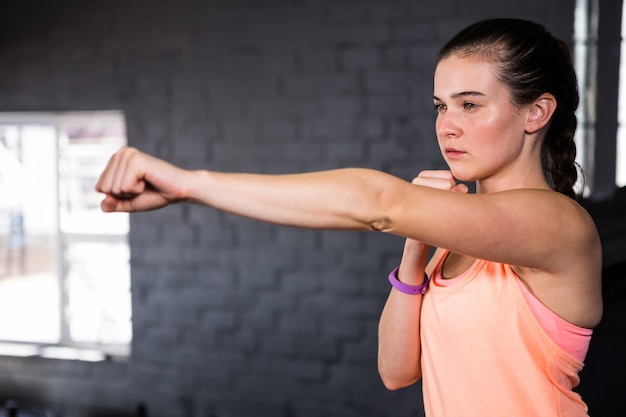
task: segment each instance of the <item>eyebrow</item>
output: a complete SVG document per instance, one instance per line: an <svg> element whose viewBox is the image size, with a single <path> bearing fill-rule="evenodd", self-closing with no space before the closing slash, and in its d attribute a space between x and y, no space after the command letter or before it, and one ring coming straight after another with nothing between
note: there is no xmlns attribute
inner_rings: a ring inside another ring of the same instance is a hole
<svg viewBox="0 0 626 417"><path fill-rule="evenodd" d="M451 97L452 99L456 99L461 97L472 96L485 96L485 94L480 92L474 91L462 91L464 92L453 93ZM440 99L437 96L433 95L433 100L444 101Z"/></svg>

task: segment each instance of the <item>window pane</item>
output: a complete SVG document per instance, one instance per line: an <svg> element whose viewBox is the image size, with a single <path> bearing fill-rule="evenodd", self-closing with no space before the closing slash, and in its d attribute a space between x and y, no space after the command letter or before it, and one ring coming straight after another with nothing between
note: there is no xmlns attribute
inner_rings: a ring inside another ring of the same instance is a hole
<svg viewBox="0 0 626 417"><path fill-rule="evenodd" d="M54 128L42 126L0 126L0 237L0 339L39 342L57 342L60 335L57 235L56 160L56 133Z"/></svg>
<svg viewBox="0 0 626 417"><path fill-rule="evenodd" d="M129 294L130 286L128 245L124 242L83 242L69 243L65 251L68 268L68 311L71 339L78 342L125 344L131 341L131 307Z"/></svg>

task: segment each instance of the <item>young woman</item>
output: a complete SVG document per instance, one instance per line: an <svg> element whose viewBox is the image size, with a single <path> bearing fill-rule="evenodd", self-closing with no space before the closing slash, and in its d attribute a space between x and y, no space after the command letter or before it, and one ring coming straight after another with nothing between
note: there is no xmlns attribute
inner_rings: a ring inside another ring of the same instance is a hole
<svg viewBox="0 0 626 417"><path fill-rule="evenodd" d="M389 390L404 387L422 379L426 414L431 417L500 416L586 416L588 408L574 391L591 336L602 315L601 284L601 248L594 222L575 200L573 187L577 179L573 134L577 123L574 114L578 101L576 79L566 47L538 24L520 20L498 19L476 23L460 32L442 49L434 77L434 103L438 114L435 133L450 171L424 171L411 183L372 169L346 169L291 175L263 175L184 170L129 147L112 156L96 187L106 195L101 205L104 212L152 210L178 201L201 204L262 221L305 228L381 231L407 237L401 265L389 275L393 286L380 320L379 372ZM469 194L465 185L456 181L476 182L476 193ZM438 248L427 264L431 246Z"/></svg>
<svg viewBox="0 0 626 417"><path fill-rule="evenodd" d="M577 83L566 47L535 23L508 20L492 20L472 25L455 36L441 51L435 75L434 101L438 114L436 129L441 149L451 173L422 173L413 184L464 192L453 180L476 181L477 196L459 196L464 202L457 207L443 206L444 214L435 220L441 233L449 233L445 243L440 243L426 271L431 280L428 294L422 298L392 290L380 320L379 369L387 388L393 389L406 386L422 378L427 416L586 416L588 408L574 391L593 329L601 317L601 251L596 230L586 213L574 202L573 186L577 179L573 136L576 125ZM400 268L390 279L416 286L422 284L430 241L408 239Z"/></svg>

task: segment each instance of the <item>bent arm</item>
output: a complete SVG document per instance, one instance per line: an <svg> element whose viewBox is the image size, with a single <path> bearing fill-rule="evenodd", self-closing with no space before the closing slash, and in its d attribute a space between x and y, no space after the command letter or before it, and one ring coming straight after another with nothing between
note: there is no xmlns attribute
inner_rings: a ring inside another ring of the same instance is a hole
<svg viewBox="0 0 626 417"><path fill-rule="evenodd" d="M405 294L392 288L380 318L378 333L378 371L386 389L394 390L406 387L418 381L422 376L421 363L420 321L422 299L422 295L415 295ZM402 282L411 285L421 285L424 281L424 271L430 247L420 242L407 238L397 278Z"/></svg>

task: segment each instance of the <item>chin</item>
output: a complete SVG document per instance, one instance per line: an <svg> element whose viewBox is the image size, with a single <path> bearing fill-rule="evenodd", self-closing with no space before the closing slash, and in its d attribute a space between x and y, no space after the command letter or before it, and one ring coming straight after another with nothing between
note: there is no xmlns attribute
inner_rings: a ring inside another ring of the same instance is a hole
<svg viewBox="0 0 626 417"><path fill-rule="evenodd" d="M469 173L458 170L453 169L455 168L450 168L450 171L455 179L458 181L465 182L473 182L477 181L477 180L476 176Z"/></svg>

